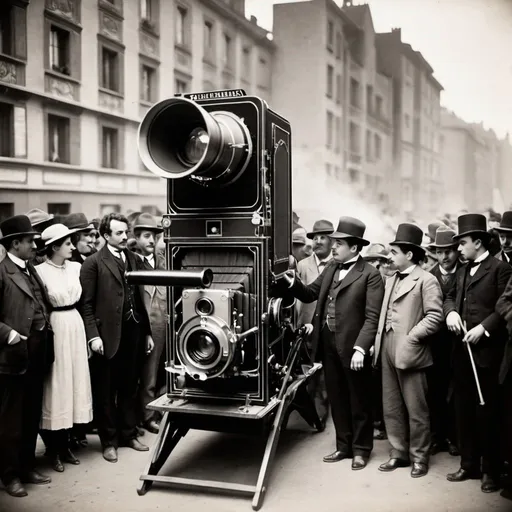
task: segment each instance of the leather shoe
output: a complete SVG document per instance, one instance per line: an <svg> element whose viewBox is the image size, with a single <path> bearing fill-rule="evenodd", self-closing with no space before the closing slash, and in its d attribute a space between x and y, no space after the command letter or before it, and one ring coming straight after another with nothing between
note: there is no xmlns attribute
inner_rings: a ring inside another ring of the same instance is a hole
<svg viewBox="0 0 512 512"><path fill-rule="evenodd" d="M351 466L352 470L360 470L366 467L368 460L369 459L359 455L355 455L353 459Z"/></svg>
<svg viewBox="0 0 512 512"><path fill-rule="evenodd" d="M457 446L451 443L450 443L448 448L448 452L450 456L459 456L460 454L458 449Z"/></svg>
<svg viewBox="0 0 512 512"><path fill-rule="evenodd" d="M154 434L158 434L159 432L159 426L154 419L149 421L145 422L144 427L147 431Z"/></svg>
<svg viewBox="0 0 512 512"><path fill-rule="evenodd" d="M5 485L5 489L8 494L14 497L23 497L28 496L28 494L26 490L23 486L21 482L18 478L15 478Z"/></svg>
<svg viewBox="0 0 512 512"><path fill-rule="evenodd" d="M505 488L500 494L500 496L506 499L511 500L512 500L512 488Z"/></svg>
<svg viewBox="0 0 512 512"><path fill-rule="evenodd" d="M416 462L414 462L413 465L411 472L411 477L414 478L418 478L427 475L428 471L428 465L424 463Z"/></svg>
<svg viewBox="0 0 512 512"><path fill-rule="evenodd" d="M62 454L61 455L61 460L64 462L75 465L79 465L80 464L80 460L68 449L67 451Z"/></svg>
<svg viewBox="0 0 512 512"><path fill-rule="evenodd" d="M52 457L51 458L50 463L53 470L57 472L64 472L65 469L63 464L59 456L57 455Z"/></svg>
<svg viewBox="0 0 512 512"><path fill-rule="evenodd" d="M51 478L36 471L32 470L23 475L20 482L25 483L41 485L51 483Z"/></svg>
<svg viewBox="0 0 512 512"><path fill-rule="evenodd" d="M447 443L439 442L440 443L436 442L431 445L430 452L431 455L435 455L441 452L444 452L448 450L448 446Z"/></svg>
<svg viewBox="0 0 512 512"><path fill-rule="evenodd" d="M103 458L109 462L114 463L118 462L117 449L112 446L108 446L104 448L103 453Z"/></svg>
<svg viewBox="0 0 512 512"><path fill-rule="evenodd" d="M491 475L487 474L483 474L482 478L481 491L487 493L496 492L500 490L500 486L497 480L492 477Z"/></svg>
<svg viewBox="0 0 512 512"><path fill-rule="evenodd" d="M460 469L454 473L447 474L447 480L453 482L460 482L465 481L471 479L480 479L480 472L476 471L469 471L462 468L458 468Z"/></svg>
<svg viewBox="0 0 512 512"><path fill-rule="evenodd" d="M387 462L380 465L378 469L384 472L388 472L393 471L398 468L402 468L410 466L410 462L409 461L397 458L390 458Z"/></svg>
<svg viewBox="0 0 512 512"><path fill-rule="evenodd" d="M323 461L328 463L332 463L340 461L351 457L351 455L344 453L340 451L336 451L332 453L323 457Z"/></svg>
<svg viewBox="0 0 512 512"><path fill-rule="evenodd" d="M131 448L137 451L149 451L149 447L143 444L137 439L131 439L124 444L122 445Z"/></svg>
<svg viewBox="0 0 512 512"><path fill-rule="evenodd" d="M141 437L145 435L145 431L142 427L138 426L137 425L136 430L137 437Z"/></svg>

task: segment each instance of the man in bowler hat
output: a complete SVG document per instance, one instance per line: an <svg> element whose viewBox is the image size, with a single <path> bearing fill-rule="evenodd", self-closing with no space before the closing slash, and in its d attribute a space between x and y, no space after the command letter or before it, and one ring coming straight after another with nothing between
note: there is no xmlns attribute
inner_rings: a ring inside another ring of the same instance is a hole
<svg viewBox="0 0 512 512"><path fill-rule="evenodd" d="M480 214L465 214L458 217L458 234L453 238L459 242L459 249L469 263L456 272L455 283L448 293L444 303L444 312L448 329L456 335L453 357L453 373L454 395L458 442L461 459L459 470L446 476L449 481L456 482L482 477L481 490L485 492L499 491L499 476L501 468L501 460L499 446L499 370L507 337L506 323L495 310L497 302L504 291L512 272L512 267L490 255L488 250L489 238L485 216ZM485 405L479 403L474 374L468 352L468 346L472 351Z"/></svg>
<svg viewBox="0 0 512 512"><path fill-rule="evenodd" d="M432 442L431 455L443 451L447 451L454 456L460 455L456 446L456 437L453 401L450 392L452 376L452 370L451 363L454 339L452 334L443 323L441 329L431 338L431 345L433 360L433 365L429 370L428 376L432 434ZM459 259L458 242L452 238L457 234L447 226L442 226L437 229L435 240L430 246L435 253L438 262L430 271L437 279L441 287L444 300L455 282L456 273L461 265Z"/></svg>
<svg viewBox="0 0 512 512"><path fill-rule="evenodd" d="M498 233L500 241L501 246L501 250L495 257L502 261L512 265L512 210L504 212L499 226L495 227L494 230Z"/></svg>
<svg viewBox="0 0 512 512"><path fill-rule="evenodd" d="M28 496L23 483L48 484L52 479L35 471L35 450L42 408L43 380L53 361L53 341L49 325L50 304L43 284L31 262L36 252L35 236L40 236L31 225L29 218L22 214L5 220L0 225L2 236L0 242L7 251L7 256L0 264L0 477L8 494L15 497Z"/></svg>
<svg viewBox="0 0 512 512"><path fill-rule="evenodd" d="M332 259L324 270L312 284L306 286L297 278L285 276L295 297L305 303L317 301L313 322L312 350L315 357L322 361L324 367L326 386L336 432L336 450L322 459L330 463L353 457L352 470L360 470L366 466L373 446L372 401L372 374L370 350L374 343L379 313L384 293L384 285L380 273L360 256L361 249L370 243L363 238L367 226L357 218L341 217L336 231L329 236L333 240Z"/></svg>
<svg viewBox="0 0 512 512"><path fill-rule="evenodd" d="M428 472L430 441L430 424L427 397L427 368L432 365L432 356L429 344L430 337L439 330L443 320L441 290L436 278L419 266L425 254L421 244L423 237L422 229L412 224L399 224L395 241L391 242L391 257L398 272L387 280L385 294L380 315L374 355L374 365L381 364L382 370L384 416L388 438L392 448L389 460L378 468L382 471L392 471L398 468L409 466L412 458L413 467L410 473L413 478L425 476Z"/></svg>

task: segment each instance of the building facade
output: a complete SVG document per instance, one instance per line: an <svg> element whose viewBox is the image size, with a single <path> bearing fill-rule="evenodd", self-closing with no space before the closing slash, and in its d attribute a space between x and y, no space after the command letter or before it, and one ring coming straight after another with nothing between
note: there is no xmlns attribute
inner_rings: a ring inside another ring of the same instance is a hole
<svg viewBox="0 0 512 512"><path fill-rule="evenodd" d="M393 143L394 163L394 171L390 179L394 192L393 202L412 220L428 221L430 217L439 215L444 207L442 180L440 170L440 94L443 89L433 75L433 70L421 53L402 41L400 29L393 29L390 33L377 33L378 67L381 72L393 79L393 122L394 138Z"/></svg>
<svg viewBox="0 0 512 512"><path fill-rule="evenodd" d="M162 181L145 169L137 154L137 134L139 122L152 104L176 93L238 87L266 98L270 97L270 66L274 48L267 32L245 17L245 0L3 0L0 7L0 218L37 207L58 214L80 211L91 217L114 211L136 210L158 213L166 210L166 188Z"/></svg>

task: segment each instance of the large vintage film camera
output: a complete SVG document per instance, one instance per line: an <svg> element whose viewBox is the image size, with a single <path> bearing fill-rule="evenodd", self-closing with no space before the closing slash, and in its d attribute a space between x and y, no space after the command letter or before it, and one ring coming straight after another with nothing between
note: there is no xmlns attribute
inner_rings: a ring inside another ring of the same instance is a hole
<svg viewBox="0 0 512 512"><path fill-rule="evenodd" d="M168 180L168 213L162 219L169 271L128 272L130 283L168 285L169 321L167 354L168 392L149 406L165 413L149 464L141 478L140 494L144 494L155 481L195 489L220 489L254 496L253 509L261 506L268 479L268 473L281 431L292 408L297 409L312 427L323 428L304 385L320 365L305 363L302 330L296 327L294 301L281 286L278 276L294 265L291 255L292 209L291 204L291 133L289 123L274 112L258 97L247 96L240 89L177 96L160 102L149 110L139 127L139 154L146 167L155 174ZM269 435L257 486L168 477L158 473L176 445L189 429Z"/></svg>

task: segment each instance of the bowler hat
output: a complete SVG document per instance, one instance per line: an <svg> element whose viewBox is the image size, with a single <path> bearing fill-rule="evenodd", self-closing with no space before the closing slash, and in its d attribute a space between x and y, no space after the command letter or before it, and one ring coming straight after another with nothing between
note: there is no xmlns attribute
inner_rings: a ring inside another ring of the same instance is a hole
<svg viewBox="0 0 512 512"><path fill-rule="evenodd" d="M319 220L314 223L312 231L306 234L307 238L312 239L317 235L321 234L330 235L334 230L334 226L330 221L326 220Z"/></svg>
<svg viewBox="0 0 512 512"><path fill-rule="evenodd" d="M298 244L305 245L306 243L306 239L304 231L305 231L304 228L298 228L293 232L292 237L292 243L294 244Z"/></svg>
<svg viewBox="0 0 512 512"><path fill-rule="evenodd" d="M481 214L465 214L458 217L458 234L454 236L454 240L471 234L486 235L484 236L489 237L487 230L487 220L485 216Z"/></svg>
<svg viewBox="0 0 512 512"><path fill-rule="evenodd" d="M447 227L445 223L441 221L435 221L429 224L428 223L427 235L430 239L431 242L435 242L434 241L436 237L437 230L441 227Z"/></svg>
<svg viewBox="0 0 512 512"><path fill-rule="evenodd" d="M30 219L25 215L17 215L4 220L0 224L0 229L2 236L0 239L2 242L6 240L10 239L16 236L20 236L39 235L39 232L35 231L31 224Z"/></svg>
<svg viewBox="0 0 512 512"><path fill-rule="evenodd" d="M37 208L34 208L27 212L26 215L29 219L33 227L43 230L54 222L54 215Z"/></svg>
<svg viewBox="0 0 512 512"><path fill-rule="evenodd" d="M425 251L425 248L421 246L423 238L423 231L417 226L413 224L409 223L403 223L398 226L395 238L395 241L391 242L390 245L410 245L422 250Z"/></svg>
<svg viewBox="0 0 512 512"><path fill-rule="evenodd" d="M374 243L369 246L367 251L363 257L366 260L382 260L387 261L390 259L389 252L383 244L378 243Z"/></svg>
<svg viewBox="0 0 512 512"><path fill-rule="evenodd" d="M62 224L63 224L70 229L74 229L76 233L77 232L84 231L89 231L94 229L94 224L90 223L86 218L85 214L81 213L71 213L62 220Z"/></svg>
<svg viewBox="0 0 512 512"><path fill-rule="evenodd" d="M495 230L499 232L512 233L512 211L507 211L503 213L500 224L499 226L494 228Z"/></svg>
<svg viewBox="0 0 512 512"><path fill-rule="evenodd" d="M44 245L47 247L57 241L67 238L77 231L74 229L70 229L62 223L58 223L52 225L48 227L42 232L41 237L44 242Z"/></svg>
<svg viewBox="0 0 512 512"><path fill-rule="evenodd" d="M455 232L447 227L442 227L442 226L437 229L434 243L433 243L428 247L435 248L447 248L457 246L458 242L452 238L457 234Z"/></svg>
<svg viewBox="0 0 512 512"><path fill-rule="evenodd" d="M133 232L137 229L140 229L157 233L163 232L163 228L157 225L155 218L151 214L147 213L141 213L133 222L132 230Z"/></svg>
<svg viewBox="0 0 512 512"><path fill-rule="evenodd" d="M352 217L344 216L340 217L338 225L336 231L329 235L331 238L338 239L345 239L349 238L357 240L361 245L366 246L371 243L363 238L366 229L366 225L358 219Z"/></svg>

